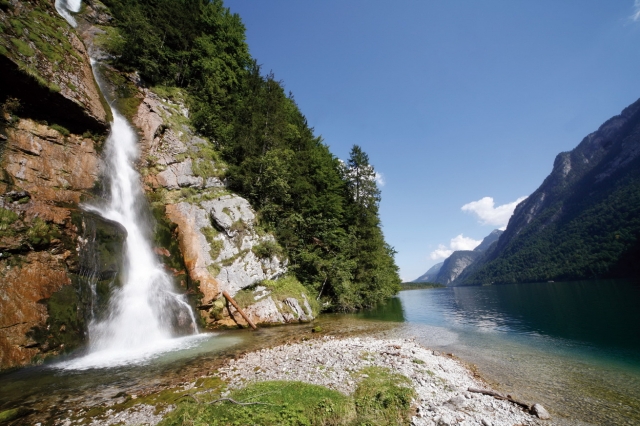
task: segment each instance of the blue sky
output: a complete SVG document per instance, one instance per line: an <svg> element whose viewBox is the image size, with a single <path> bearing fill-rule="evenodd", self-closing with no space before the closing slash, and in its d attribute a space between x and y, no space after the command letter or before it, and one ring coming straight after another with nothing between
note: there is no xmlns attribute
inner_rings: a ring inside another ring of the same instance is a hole
<svg viewBox="0 0 640 426"><path fill-rule="evenodd" d="M362 147L384 180L380 213L386 239L398 252L396 258L403 280L413 280L438 261L436 254L455 248L466 248L490 233L510 214L491 208L509 204L533 192L550 172L557 153L574 148L586 135L640 97L640 0L590 1L472 1L285 0L225 0L225 4L245 22L250 50L266 72L272 70L291 92L310 123L336 156L345 160L353 143Z"/></svg>

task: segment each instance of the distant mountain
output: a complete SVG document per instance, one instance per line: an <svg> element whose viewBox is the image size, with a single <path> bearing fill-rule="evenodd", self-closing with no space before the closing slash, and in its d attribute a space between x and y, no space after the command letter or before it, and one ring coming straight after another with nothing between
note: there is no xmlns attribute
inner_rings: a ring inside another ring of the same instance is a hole
<svg viewBox="0 0 640 426"><path fill-rule="evenodd" d="M482 252L476 251L454 251L443 263L442 267L439 272L435 282L440 284L449 285L461 275L465 269L474 263L478 258L482 257Z"/></svg>
<svg viewBox="0 0 640 426"><path fill-rule="evenodd" d="M424 274L413 281L414 282L434 282L437 277L440 270L444 262L441 262L433 266Z"/></svg>
<svg viewBox="0 0 640 426"><path fill-rule="evenodd" d="M413 282L433 282L448 285L452 283L467 268L483 255L481 254L498 240L503 231L495 229L472 251L455 251L443 262L437 264L432 267L424 274Z"/></svg>
<svg viewBox="0 0 640 426"><path fill-rule="evenodd" d="M454 284L468 284L530 282L617 277L639 277L640 271L637 260L640 253L640 99L602 125L597 131L585 137L574 150L557 155L551 174L533 194L517 206L505 232L475 265L467 270Z"/></svg>
<svg viewBox="0 0 640 426"><path fill-rule="evenodd" d="M494 242L498 241L498 240L503 233L504 231L497 229L493 231L488 235L488 236L484 238L480 245L477 246L474 250L474 251L479 252L483 252L487 250Z"/></svg>

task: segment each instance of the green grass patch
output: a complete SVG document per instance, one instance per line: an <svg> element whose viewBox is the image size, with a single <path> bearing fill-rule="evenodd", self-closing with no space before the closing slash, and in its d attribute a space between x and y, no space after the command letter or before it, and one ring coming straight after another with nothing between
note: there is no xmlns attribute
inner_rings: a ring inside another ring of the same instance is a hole
<svg viewBox="0 0 640 426"><path fill-rule="evenodd" d="M411 401L415 396L415 392L410 386L410 380L405 376L392 372L388 369L381 367L368 367L359 371L358 374L364 374L368 376L359 383L353 395L357 412L359 425L390 425L409 424L411 417Z"/></svg>
<svg viewBox="0 0 640 426"><path fill-rule="evenodd" d="M346 396L339 392L320 386L294 381L268 381L251 384L242 389L232 391L228 397L238 402L255 404L249 405L239 405L226 400L220 400L220 393L224 388L222 384L215 381L212 385L203 385L209 379L203 378L196 380L196 389L211 388L211 392L193 392L194 397L186 397L180 400L176 410L168 414L160 424L161 426L194 425L313 425L390 425L409 424L411 416L411 402L415 395L408 378L381 367L369 367L354 374L360 380L353 396Z"/></svg>
<svg viewBox="0 0 640 426"><path fill-rule="evenodd" d="M188 402L180 403L177 409L168 415L160 424L161 426L186 425L223 425L227 426L254 425L339 425L352 424L356 418L356 413L352 399L340 393L320 386L297 382L272 381L253 384L231 393L230 398L240 402L260 402L260 404L242 406L223 401L211 404Z"/></svg>
<svg viewBox="0 0 640 426"><path fill-rule="evenodd" d="M236 232L241 234L243 233L248 229L248 225L241 219L239 219L239 220L233 223L230 228L231 231Z"/></svg>
<svg viewBox="0 0 640 426"><path fill-rule="evenodd" d="M212 260L217 259L224 246L224 242L220 239L216 239L219 233L215 228L211 227L204 227L200 229L200 230L205 237L210 247L209 253Z"/></svg>
<svg viewBox="0 0 640 426"><path fill-rule="evenodd" d="M253 288L248 289L244 289L237 292L234 298L238 304L241 308L245 308L251 305L256 302L255 299Z"/></svg>
<svg viewBox="0 0 640 426"><path fill-rule="evenodd" d="M181 103L185 103L187 99L185 92L181 88L170 86L158 85L160 86L155 86L150 90L155 93L160 97L165 99L169 99L176 102Z"/></svg>
<svg viewBox="0 0 640 426"><path fill-rule="evenodd" d="M26 233L27 238L30 243L34 245L39 245L46 244L50 243L52 239L59 238L61 234L60 233L56 225L52 224L51 225L46 222L38 217L37 217L32 220L29 228Z"/></svg>
<svg viewBox="0 0 640 426"><path fill-rule="evenodd" d="M56 124L53 124L49 127L57 131L64 136L68 136L70 135L70 131L66 128L60 125Z"/></svg>
<svg viewBox="0 0 640 426"><path fill-rule="evenodd" d="M120 33L118 28L110 26L97 26L105 32L97 34L94 40L95 44L99 47L105 50L111 54L117 56L121 54L124 47L124 40Z"/></svg>
<svg viewBox="0 0 640 426"><path fill-rule="evenodd" d="M19 216L18 214L8 209L0 208L0 237L13 235L13 231L11 225L18 220Z"/></svg>
<svg viewBox="0 0 640 426"><path fill-rule="evenodd" d="M283 257L283 249L275 241L271 240L265 240L256 245L252 247L252 250L257 257L263 259L270 259L275 256L279 258Z"/></svg>
<svg viewBox="0 0 640 426"><path fill-rule="evenodd" d="M13 38L12 37L11 42L16 46L18 53L19 53L24 56L31 57L31 56L35 55L35 51L25 42L19 39Z"/></svg>
<svg viewBox="0 0 640 426"><path fill-rule="evenodd" d="M306 296L314 316L316 316L320 311L320 304L314 298L309 296L308 290L292 275L288 275L277 280L263 280L258 284L265 286L270 291L273 298L282 301L290 297L295 298L302 302L302 294L304 293Z"/></svg>

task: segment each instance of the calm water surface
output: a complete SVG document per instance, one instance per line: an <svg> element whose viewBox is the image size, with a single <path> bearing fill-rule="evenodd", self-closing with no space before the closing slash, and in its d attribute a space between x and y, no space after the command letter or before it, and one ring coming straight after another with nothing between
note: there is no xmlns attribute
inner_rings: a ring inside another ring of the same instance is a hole
<svg viewBox="0 0 640 426"><path fill-rule="evenodd" d="M361 316L404 322L396 332L402 336L414 336L427 347L456 355L477 366L482 375L503 391L528 402L540 402L552 412L556 423L570 425L640 425L640 287L621 282L592 281L588 282L553 283L431 289L404 291L387 305Z"/></svg>
<svg viewBox="0 0 640 426"><path fill-rule="evenodd" d="M260 329L256 332L240 331L206 335L187 344L184 349L165 353L145 363L105 369L67 370L55 367L63 358L44 366L27 368L0 375L0 410L22 405L34 410L24 424L50 424L71 409L104 404L120 393L143 394L213 373L223 361L246 351L316 336L310 329L321 325L324 334L339 336L376 333L388 337L416 337L420 343L435 350L454 354L466 362L476 365L482 376L499 389L524 401L541 403L554 415L553 425L640 425L640 287L618 282L575 282L416 290L404 291L380 309L355 315L324 315L313 323Z"/></svg>

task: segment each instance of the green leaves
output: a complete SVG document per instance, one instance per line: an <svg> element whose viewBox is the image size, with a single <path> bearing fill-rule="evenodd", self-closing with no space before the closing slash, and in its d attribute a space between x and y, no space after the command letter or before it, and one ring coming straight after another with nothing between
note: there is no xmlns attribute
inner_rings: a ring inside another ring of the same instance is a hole
<svg viewBox="0 0 640 426"><path fill-rule="evenodd" d="M379 224L378 207L380 192L375 182L375 172L365 152L355 145L347 168L332 154L320 138L315 136L291 95L286 95L282 83L271 73L263 76L259 65L250 57L245 40L244 27L238 16L230 13L220 0L104 0L116 18L120 36L116 62L121 68L139 70L145 80L154 85L178 86L188 91L191 124L212 142L193 163L194 172L205 178L217 174L208 159L217 160L217 155L209 155L215 148L229 166L225 174L231 188L247 198L258 211L261 227L274 232L278 243L290 260L290 269L303 284L335 310L351 310L373 305L396 292L400 282L391 251L387 250ZM271 256L276 247L256 247L258 256Z"/></svg>

